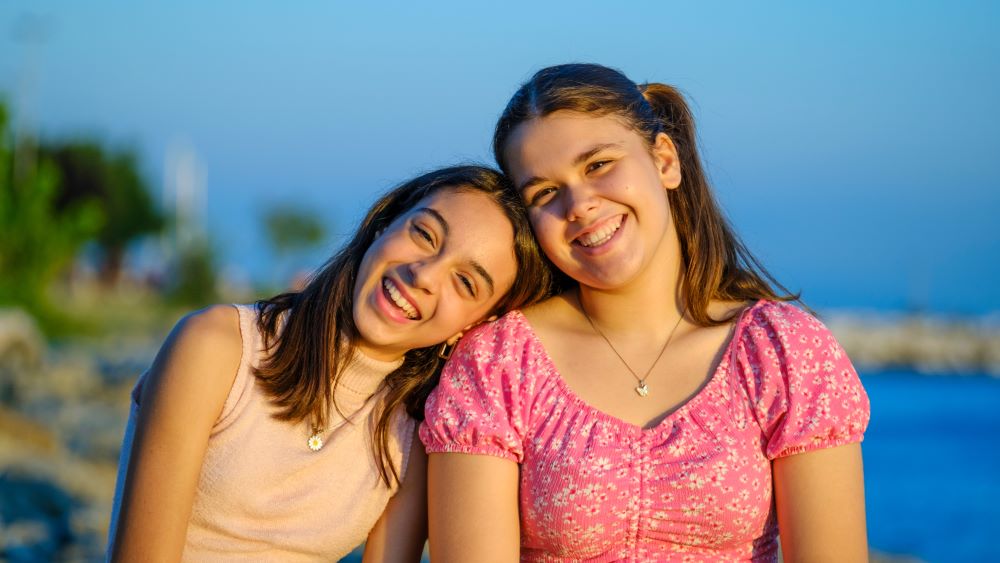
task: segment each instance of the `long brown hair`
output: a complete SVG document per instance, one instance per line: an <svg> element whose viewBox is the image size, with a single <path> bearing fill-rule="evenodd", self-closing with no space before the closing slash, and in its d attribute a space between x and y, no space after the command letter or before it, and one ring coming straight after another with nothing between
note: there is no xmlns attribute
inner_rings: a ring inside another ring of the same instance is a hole
<svg viewBox="0 0 1000 563"><path fill-rule="evenodd" d="M673 87L658 83L636 84L618 70L594 64L565 64L542 69L518 89L499 118L493 140L493 151L500 168L506 173L511 173L504 152L509 137L519 124L560 111L568 111L591 114L595 116L614 115L639 134L651 150L656 137L661 132L669 136L677 149L682 178L679 189L668 190L668 201L675 223L682 256L682 277L680 290L691 319L702 326L719 325L730 319L713 319L707 311L711 300L744 301L760 299L797 300L799 295L793 295L778 282L751 253L736 234L721 210L707 180L697 148L693 116L681 93Z"/></svg>
<svg viewBox="0 0 1000 563"><path fill-rule="evenodd" d="M445 188L487 194L504 212L514 229L514 251L518 268L513 286L494 308L494 315L525 306L546 297L551 291L551 271L534 241L523 204L499 172L480 166L458 166L433 171L403 183L380 198L369 211L352 239L319 270L301 291L285 293L258 302L258 325L263 335L268 356L255 371L259 383L279 411L275 416L279 420L298 422L307 419L318 427L326 427L331 407L336 408L335 392L343 370L355 354L359 335L353 317L353 294L359 267L366 252L381 231L423 199ZM438 346L410 350L405 354L403 364L387 376L382 385L385 391L374 415L377 420L373 429L373 454L382 479L386 485L399 480L396 468L389 458L388 447L392 417L401 404L414 419L422 420L425 399L437 382L443 362L438 356Z"/></svg>

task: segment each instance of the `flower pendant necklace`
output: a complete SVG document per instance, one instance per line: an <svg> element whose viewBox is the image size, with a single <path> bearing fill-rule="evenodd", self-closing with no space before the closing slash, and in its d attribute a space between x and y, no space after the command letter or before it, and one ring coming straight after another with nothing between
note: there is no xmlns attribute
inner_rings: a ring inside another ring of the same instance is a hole
<svg viewBox="0 0 1000 563"><path fill-rule="evenodd" d="M634 389L638 396L644 398L650 393L646 380L651 372L662 356L671 341L673 336L683 319L686 312L686 307L682 312L674 326L671 330L658 355L654 361L641 378L626 361L592 319L587 312L578 294L577 296L581 311L596 333L604 340L626 368L636 380L638 384Z"/></svg>
<svg viewBox="0 0 1000 563"><path fill-rule="evenodd" d="M323 428L312 425L311 429L313 434L308 439L307 444L310 450L314 451L319 451L324 445L323 437L321 435L324 429Z"/></svg>

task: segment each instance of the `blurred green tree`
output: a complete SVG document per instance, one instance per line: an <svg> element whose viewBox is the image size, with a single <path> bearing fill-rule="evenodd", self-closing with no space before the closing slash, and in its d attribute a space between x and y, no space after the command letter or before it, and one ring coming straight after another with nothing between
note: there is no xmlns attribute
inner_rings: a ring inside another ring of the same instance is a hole
<svg viewBox="0 0 1000 563"><path fill-rule="evenodd" d="M322 243L325 237L325 230L321 221L316 214L308 210L291 206L278 206L268 210L265 215L265 224L269 240L276 254L282 255L312 248Z"/></svg>
<svg viewBox="0 0 1000 563"><path fill-rule="evenodd" d="M172 262L172 273L165 288L167 300L173 304L188 307L202 307L217 301L220 296L217 290L217 275L216 254L208 241L197 241L179 249Z"/></svg>
<svg viewBox="0 0 1000 563"><path fill-rule="evenodd" d="M93 201L98 204L105 221L93 236L100 253L98 269L100 280L107 286L113 286L120 278L125 252L129 243L143 236L160 232L165 224L164 217L151 198L149 187L139 172L138 161L133 151L108 152L97 142L88 139L42 144L38 153L55 164L60 176L58 196L55 202L57 211L72 208L83 202Z"/></svg>
<svg viewBox="0 0 1000 563"><path fill-rule="evenodd" d="M282 205L270 208L265 212L264 221L266 233L276 259L281 265L273 270L283 279L278 282L279 286L285 287L289 281L294 287L298 281L294 279L296 272L292 271L291 261L295 256L319 246L325 241L326 233L323 223L317 214L304 208L290 205Z"/></svg>
<svg viewBox="0 0 1000 563"><path fill-rule="evenodd" d="M58 316L57 310L46 300L46 291L53 281L71 262L83 244L98 233L104 224L104 216L97 201L85 199L58 204L60 196L59 172L57 165L44 155L38 156L29 141L16 142L10 129L6 106L0 101L0 304L19 305L38 317L44 328L52 328L52 318Z"/></svg>

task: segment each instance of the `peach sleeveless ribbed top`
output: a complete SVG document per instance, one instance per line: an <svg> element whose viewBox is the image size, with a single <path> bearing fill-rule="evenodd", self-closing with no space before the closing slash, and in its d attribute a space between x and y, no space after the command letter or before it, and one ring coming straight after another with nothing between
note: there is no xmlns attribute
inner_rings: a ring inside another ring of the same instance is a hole
<svg viewBox="0 0 1000 563"><path fill-rule="evenodd" d="M379 396L375 394L382 379L402 362L381 362L358 353L342 377L335 392L338 403L348 419L331 412L331 426L322 434L325 444L319 452L310 450L307 443L311 430L306 422L292 424L271 418L275 410L258 385L251 369L263 358L263 339L256 325L256 308L240 305L238 309L243 343L242 358L231 390L209 439L188 529L183 559L187 561L308 561L340 559L363 541L395 491L382 484L371 451L371 414ZM133 395L132 407L121 455L109 544L113 546L114 532L139 406L136 401L144 378L140 377ZM390 442L390 454L402 478L414 431L414 420L401 413L396 418Z"/></svg>

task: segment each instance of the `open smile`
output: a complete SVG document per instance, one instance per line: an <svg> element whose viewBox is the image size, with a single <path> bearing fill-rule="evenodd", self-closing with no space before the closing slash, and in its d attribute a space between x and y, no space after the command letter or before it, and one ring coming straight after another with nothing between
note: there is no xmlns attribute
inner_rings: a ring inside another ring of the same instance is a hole
<svg viewBox="0 0 1000 563"><path fill-rule="evenodd" d="M617 215L588 228L580 233L573 239L572 243L588 248L595 248L603 246L613 239L620 229L625 219L625 215Z"/></svg>
<svg viewBox="0 0 1000 563"><path fill-rule="evenodd" d="M397 285L395 281L385 276L382 280L382 293L389 305L393 306L397 310L408 319L413 320L420 320L421 316L418 309L408 296L405 291Z"/></svg>

